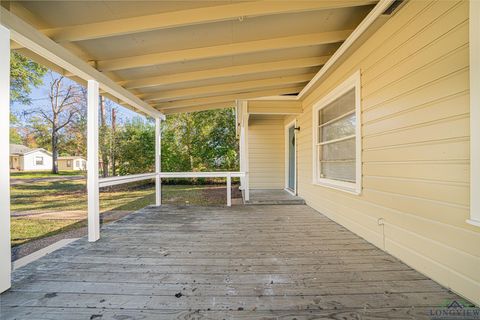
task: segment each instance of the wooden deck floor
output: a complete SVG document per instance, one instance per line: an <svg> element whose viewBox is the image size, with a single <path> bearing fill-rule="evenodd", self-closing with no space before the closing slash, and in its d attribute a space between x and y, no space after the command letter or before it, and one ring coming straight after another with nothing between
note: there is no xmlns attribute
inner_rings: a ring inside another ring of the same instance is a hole
<svg viewBox="0 0 480 320"><path fill-rule="evenodd" d="M113 319L117 320L138 319L395 319L429 319L430 310L457 296L308 207L304 205L292 206L264 206L221 208L177 207L149 208L103 228L101 241L89 244L84 238L15 272L15 281L12 289L1 295L0 319L63 319Z"/></svg>

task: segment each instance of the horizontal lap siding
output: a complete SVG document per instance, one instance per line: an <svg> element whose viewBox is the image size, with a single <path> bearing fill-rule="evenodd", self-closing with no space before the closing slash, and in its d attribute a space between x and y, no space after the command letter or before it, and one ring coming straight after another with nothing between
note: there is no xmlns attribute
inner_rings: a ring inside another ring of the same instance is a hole
<svg viewBox="0 0 480 320"><path fill-rule="evenodd" d="M424 273L475 302L480 304L480 230L464 222L469 216L469 109L468 2L459 1L410 1L355 52L332 72L303 102L304 111L296 120L301 129L298 135L298 191L308 204ZM362 155L363 187L361 196L357 196L312 184L312 105L357 70L361 70L362 96ZM383 227L378 224L379 217L386 221Z"/></svg>
<svg viewBox="0 0 480 320"><path fill-rule="evenodd" d="M249 120L248 136L249 152L249 176L250 188L255 189L284 189L285 164L284 141L284 128L283 119L277 118L272 119L264 118L254 118Z"/></svg>

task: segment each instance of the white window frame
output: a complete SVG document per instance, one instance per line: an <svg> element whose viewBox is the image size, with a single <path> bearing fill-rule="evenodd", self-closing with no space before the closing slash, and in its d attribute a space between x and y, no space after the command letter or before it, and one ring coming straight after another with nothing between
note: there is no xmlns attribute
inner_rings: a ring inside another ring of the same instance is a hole
<svg viewBox="0 0 480 320"><path fill-rule="evenodd" d="M312 180L312 184L331 188L347 192L358 195L361 194L362 186L362 161L361 156L362 152L361 135L361 90L360 69L313 105L312 112ZM318 138L318 111L325 107L338 98L353 88L355 88L355 104L356 126L355 132L356 154L356 179L355 183L348 182L325 178L320 178L317 171L319 158L317 144L319 143Z"/></svg>
<svg viewBox="0 0 480 320"><path fill-rule="evenodd" d="M35 166L43 166L45 162L44 161L44 157L42 156L35 156L34 158L34 162ZM41 164L38 164L38 159L41 159Z"/></svg>

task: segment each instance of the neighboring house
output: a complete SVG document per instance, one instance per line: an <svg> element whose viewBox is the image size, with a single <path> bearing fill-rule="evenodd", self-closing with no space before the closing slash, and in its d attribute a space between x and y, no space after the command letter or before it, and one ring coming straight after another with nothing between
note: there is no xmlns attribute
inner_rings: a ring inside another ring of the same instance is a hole
<svg viewBox="0 0 480 320"><path fill-rule="evenodd" d="M62 171L67 171L72 170L77 171L82 170L86 170L87 164L86 159L80 156L65 156L63 157L59 157L58 160L58 169Z"/></svg>
<svg viewBox="0 0 480 320"><path fill-rule="evenodd" d="M52 167L52 154L46 150L42 148L31 149L23 145L14 144L10 144L10 170L27 171L35 171L50 170Z"/></svg>

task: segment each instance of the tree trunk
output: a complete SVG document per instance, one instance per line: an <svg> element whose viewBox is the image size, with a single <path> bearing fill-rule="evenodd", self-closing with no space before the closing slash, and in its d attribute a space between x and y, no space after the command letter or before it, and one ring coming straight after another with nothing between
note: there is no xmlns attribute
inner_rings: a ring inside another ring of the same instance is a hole
<svg viewBox="0 0 480 320"><path fill-rule="evenodd" d="M101 131L100 149L102 162L102 176L107 178L108 174L108 166L109 168L108 161L107 140L106 138L107 134L106 118L105 105L105 99L102 95L100 98L100 104L101 112L100 116L101 124L101 128L100 133Z"/></svg>
<svg viewBox="0 0 480 320"><path fill-rule="evenodd" d="M52 172L53 174L57 174L59 173L58 168L58 133L55 126L52 129L52 145L51 143L52 149Z"/></svg>
<svg viewBox="0 0 480 320"><path fill-rule="evenodd" d="M116 109L112 107L111 114L111 124L112 128L111 135L110 143L111 141L110 148L110 159L112 175L115 176L116 174L116 158L115 160L116 150L115 148L116 144Z"/></svg>

